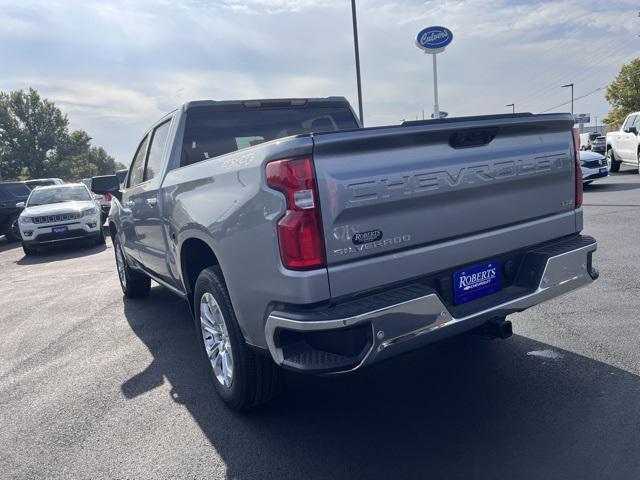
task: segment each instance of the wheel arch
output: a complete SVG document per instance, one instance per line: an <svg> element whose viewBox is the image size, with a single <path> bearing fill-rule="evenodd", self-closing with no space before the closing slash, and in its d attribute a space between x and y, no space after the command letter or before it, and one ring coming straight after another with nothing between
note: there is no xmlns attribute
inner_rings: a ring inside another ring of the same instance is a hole
<svg viewBox="0 0 640 480"><path fill-rule="evenodd" d="M210 242L198 235L193 235L184 239L180 244L178 252L178 257L183 286L191 305L193 305L193 294L198 276L204 269L214 266L220 267L219 259L215 252L213 247Z"/></svg>

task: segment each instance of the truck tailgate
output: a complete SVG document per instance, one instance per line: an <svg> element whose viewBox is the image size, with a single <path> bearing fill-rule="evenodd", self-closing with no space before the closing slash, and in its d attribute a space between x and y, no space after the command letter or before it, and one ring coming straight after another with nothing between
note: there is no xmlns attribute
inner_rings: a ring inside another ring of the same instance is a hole
<svg viewBox="0 0 640 480"><path fill-rule="evenodd" d="M574 213L575 184L572 130L573 120L568 114L526 115L464 118L393 127L374 128L317 135L314 139L314 156L332 295L341 295L399 280L408 275L428 274L441 266L449 267L575 232L580 229ZM406 267L402 273L391 270L402 267L401 257L405 259ZM387 265L385 259L395 260Z"/></svg>

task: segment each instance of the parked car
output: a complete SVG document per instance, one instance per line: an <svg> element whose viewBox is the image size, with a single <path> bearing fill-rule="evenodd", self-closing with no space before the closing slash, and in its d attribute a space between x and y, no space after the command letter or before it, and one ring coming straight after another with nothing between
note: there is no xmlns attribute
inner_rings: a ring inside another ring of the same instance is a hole
<svg viewBox="0 0 640 480"><path fill-rule="evenodd" d="M606 137L601 135L592 140L590 149L592 152L600 154L605 155L606 151Z"/></svg>
<svg viewBox="0 0 640 480"><path fill-rule="evenodd" d="M94 200L98 202L100 206L101 212L101 223L104 224L108 215L111 205L112 196L109 194L100 195L98 194L93 194ZM80 181L89 189L91 188L91 178L85 178Z"/></svg>
<svg viewBox="0 0 640 480"><path fill-rule="evenodd" d="M609 171L605 157L600 154L588 151L580 151L579 154L583 184L589 184L597 179L606 177L609 175Z"/></svg>
<svg viewBox="0 0 640 480"><path fill-rule="evenodd" d="M72 240L80 240L91 241L97 244L104 244L105 240L100 220L100 208L85 185L80 183L35 188L29 196L19 217L19 227L22 240L22 244L25 255L32 255L37 249Z"/></svg>
<svg viewBox="0 0 640 480"><path fill-rule="evenodd" d="M56 178L44 178L40 179L31 179L24 182L30 189L34 189L35 187L44 186L56 185L60 185L66 183L62 179Z"/></svg>
<svg viewBox="0 0 640 480"><path fill-rule="evenodd" d="M162 118L144 134L132 161L123 191L116 175L93 178L92 191L114 197L108 221L120 284L127 298L147 296L151 278L186 300L193 312L200 352L220 397L233 409L247 409L276 395L282 367L306 373L349 372L468 330L482 328L488 335L507 338L512 328L506 316L591 283L598 275L591 256L598 246L592 237L582 235L582 178L578 161L579 139L570 114L516 114L420 121L385 127L361 128L345 98L316 99L190 102Z"/></svg>
<svg viewBox="0 0 640 480"><path fill-rule="evenodd" d="M10 241L16 241L20 240L20 235L18 222L18 218L24 207L18 206L27 199L31 191L27 185L23 182L0 182L0 234L4 234L6 239Z"/></svg>
<svg viewBox="0 0 640 480"><path fill-rule="evenodd" d="M588 133L584 133L580 134L580 150L589 150L591 149L593 140L599 136L600 136L600 134L596 132L590 132Z"/></svg>
<svg viewBox="0 0 640 480"><path fill-rule="evenodd" d="M617 172L623 162L638 169L640 174L640 138L638 134L640 130L640 112L634 112L626 117L625 121L618 131L610 132L606 134L606 155L608 163L612 172Z"/></svg>

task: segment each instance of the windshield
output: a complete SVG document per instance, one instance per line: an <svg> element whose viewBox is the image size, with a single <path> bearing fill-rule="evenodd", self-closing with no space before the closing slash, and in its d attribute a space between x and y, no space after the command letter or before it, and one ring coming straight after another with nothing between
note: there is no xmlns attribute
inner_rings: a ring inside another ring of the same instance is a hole
<svg viewBox="0 0 640 480"><path fill-rule="evenodd" d="M21 183L0 183L0 200L4 200L9 201L13 200L17 198L24 198L28 196L30 192L30 190L25 184Z"/></svg>
<svg viewBox="0 0 640 480"><path fill-rule="evenodd" d="M53 188L39 188L34 190L29 197L27 206L34 206L67 202L72 201L87 201L92 199L90 194L86 187L82 185L76 185L74 186L64 186Z"/></svg>
<svg viewBox="0 0 640 480"><path fill-rule="evenodd" d="M128 170L124 169L126 170L120 170L116 172L116 176L118 180L118 181L121 185L125 181Z"/></svg>

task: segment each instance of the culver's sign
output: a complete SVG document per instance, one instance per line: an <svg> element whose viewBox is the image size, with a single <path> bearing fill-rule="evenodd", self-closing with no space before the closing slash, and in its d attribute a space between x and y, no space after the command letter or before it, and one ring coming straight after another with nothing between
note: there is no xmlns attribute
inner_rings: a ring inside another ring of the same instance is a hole
<svg viewBox="0 0 640 480"><path fill-rule="evenodd" d="M416 43L418 47L426 51L432 51L437 50L439 51L451 43L453 36L452 32L447 28L440 26L432 26L424 29L419 32L416 39Z"/></svg>

